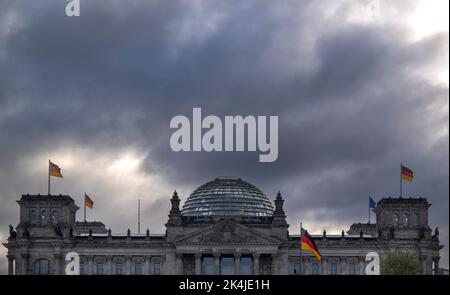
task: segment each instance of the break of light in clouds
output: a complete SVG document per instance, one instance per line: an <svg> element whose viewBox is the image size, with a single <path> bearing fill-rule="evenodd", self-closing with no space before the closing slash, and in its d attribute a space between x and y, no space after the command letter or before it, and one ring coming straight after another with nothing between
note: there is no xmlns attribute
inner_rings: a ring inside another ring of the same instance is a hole
<svg viewBox="0 0 450 295"><path fill-rule="evenodd" d="M171 196L172 188L160 174L144 173L139 169L146 155L131 148L99 153L84 147L62 147L49 153L35 155L20 162L28 179L42 179L41 183L34 182L34 186L30 186L30 191L45 193L47 188L46 180L41 176L46 174L47 166L41 164L47 162L50 154L52 155L51 160L57 163L62 167L63 179L53 178L51 183L52 193L63 192L73 197L80 207L83 203L85 191L94 200L95 204L94 210L87 210L87 218L102 221L109 227L119 232L125 232L127 228L131 228L136 233L137 200L141 199L144 212L147 207L157 210L150 215L143 215L142 220L143 224L147 224L152 232L163 233L163 223L158 222L166 217L169 207L169 202L162 203L164 210L159 211L158 208L154 208L155 204L159 206L158 199L166 200ZM83 220L83 210L79 210L77 220ZM118 220L116 215L111 215L111 212L116 212L122 216Z"/></svg>
<svg viewBox="0 0 450 295"><path fill-rule="evenodd" d="M431 35L437 32L448 32L449 8L449 2L440 0L431 0L429 1L422 1L418 3L409 19L409 24L413 29L416 38L422 38L428 35Z"/></svg>
<svg viewBox="0 0 450 295"><path fill-rule="evenodd" d="M379 1L379 11L367 7L375 1L143 1L81 0L81 17L68 19L64 14L65 1L34 1L18 0L0 2L0 198L0 239L6 241L9 224L18 224L18 200L21 194L46 193L48 158L62 167L63 179L52 179L52 193L70 194L80 206L85 191L95 201L95 208L87 211L88 220L101 220L114 232L136 231L137 200L141 199L141 230L149 228L152 233L163 233L170 206L169 198L176 188L183 203L196 187L218 176L227 175L239 176L260 188L273 200L278 190L282 191L291 234L298 233L300 221L314 234L338 234L352 223L367 221L367 197L398 196L399 164L401 160L415 171L414 181L404 186L406 196L426 196L430 202L430 227L441 229L441 265L448 268L449 222L449 194L448 1ZM279 159L273 163L258 163L256 153L173 153L169 146L169 120L176 115L190 115L193 107L201 107L204 114L225 115L279 115ZM6 273L5 247L0 246L0 273ZM84 218L80 209L77 220Z"/></svg>

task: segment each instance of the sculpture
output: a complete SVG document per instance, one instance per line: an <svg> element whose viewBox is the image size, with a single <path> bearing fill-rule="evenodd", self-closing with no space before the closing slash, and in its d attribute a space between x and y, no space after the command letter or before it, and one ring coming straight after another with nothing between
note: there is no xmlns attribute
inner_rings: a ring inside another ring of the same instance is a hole
<svg viewBox="0 0 450 295"><path fill-rule="evenodd" d="M10 238L12 239L16 239L17 235L17 234L12 225L9 225Z"/></svg>

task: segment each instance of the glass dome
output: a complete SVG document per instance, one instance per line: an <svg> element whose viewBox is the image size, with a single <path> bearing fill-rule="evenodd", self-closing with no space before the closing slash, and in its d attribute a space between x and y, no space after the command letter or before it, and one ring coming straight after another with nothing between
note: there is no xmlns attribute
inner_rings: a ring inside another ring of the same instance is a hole
<svg viewBox="0 0 450 295"><path fill-rule="evenodd" d="M192 217L223 216L236 216L253 217L257 218L262 217L269 217L273 216L273 207L266 195L253 185L238 178L232 177L220 177L201 186L194 191L188 198L184 204L181 212L183 216Z"/></svg>

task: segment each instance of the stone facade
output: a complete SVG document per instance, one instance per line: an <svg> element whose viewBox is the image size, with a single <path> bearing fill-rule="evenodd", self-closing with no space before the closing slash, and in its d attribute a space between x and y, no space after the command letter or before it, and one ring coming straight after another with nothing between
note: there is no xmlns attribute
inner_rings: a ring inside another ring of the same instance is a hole
<svg viewBox="0 0 450 295"><path fill-rule="evenodd" d="M18 202L20 209L20 223L14 228L10 225L10 237L4 245L8 248L9 274L64 274L66 253L74 251L80 255L80 273L85 274L141 274L145 275L168 274L277 274L281 275L296 274L364 274L366 253L373 251L379 253L381 258L396 250L415 253L422 263L422 273L431 274L439 269L440 250L438 229L433 235L428 223L428 209L430 205L424 198L385 198L379 201L375 210L376 224L353 224L345 235L343 230L341 235L312 235L322 255L322 261L318 262L311 254L305 251L300 255L298 235L290 235L283 207L283 198L279 192L276 197L273 217L247 220L244 216L211 216L201 219L189 218L181 214L180 199L175 191L171 199L171 208L164 235L150 235L148 229L145 235L132 235L129 230L125 235L114 235L100 222L76 222L75 213L79 208L71 197L64 195L24 195Z"/></svg>

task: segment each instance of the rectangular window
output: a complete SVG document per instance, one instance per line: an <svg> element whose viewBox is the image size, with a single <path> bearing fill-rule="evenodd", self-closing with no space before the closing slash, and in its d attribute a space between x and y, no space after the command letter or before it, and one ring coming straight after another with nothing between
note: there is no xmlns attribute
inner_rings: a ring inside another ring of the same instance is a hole
<svg viewBox="0 0 450 295"><path fill-rule="evenodd" d="M355 263L349 263L348 268L348 274L351 275L355 275L356 273L356 268Z"/></svg>
<svg viewBox="0 0 450 295"><path fill-rule="evenodd" d="M96 266L96 274L101 275L103 274L103 263L97 263Z"/></svg>
<svg viewBox="0 0 450 295"><path fill-rule="evenodd" d="M330 273L333 275L337 275L337 263L331 263L330 266Z"/></svg>
<svg viewBox="0 0 450 295"><path fill-rule="evenodd" d="M300 268L301 266L299 262L295 262L293 265L293 273L296 274L300 274Z"/></svg>
<svg viewBox="0 0 450 295"><path fill-rule="evenodd" d="M224 256L226 257L222 257L220 263L220 274L223 275L234 275L235 272L234 257L228 257Z"/></svg>
<svg viewBox="0 0 450 295"><path fill-rule="evenodd" d="M142 273L142 264L140 263L135 263L134 266L134 274L139 275L143 274Z"/></svg>
<svg viewBox="0 0 450 295"><path fill-rule="evenodd" d="M116 263L115 268L116 272L114 272L118 275L122 275L123 273L123 264L121 263Z"/></svg>
<svg viewBox="0 0 450 295"><path fill-rule="evenodd" d="M244 256L242 256L240 262L240 274L243 275L252 275L253 273L253 264L252 257Z"/></svg>
<svg viewBox="0 0 450 295"><path fill-rule="evenodd" d="M214 275L215 273L215 265L214 258L210 256L204 256L202 262L202 275Z"/></svg>
<svg viewBox="0 0 450 295"><path fill-rule="evenodd" d="M320 274L319 273L319 263L312 263L312 267L311 274L316 275Z"/></svg>
<svg viewBox="0 0 450 295"><path fill-rule="evenodd" d="M157 275L161 274L161 264L159 262L155 262L153 265L153 269L154 271L153 273Z"/></svg>
<svg viewBox="0 0 450 295"><path fill-rule="evenodd" d="M80 275L84 275L85 273L85 265L82 261L80 264L80 270L79 268L80 274Z"/></svg>

